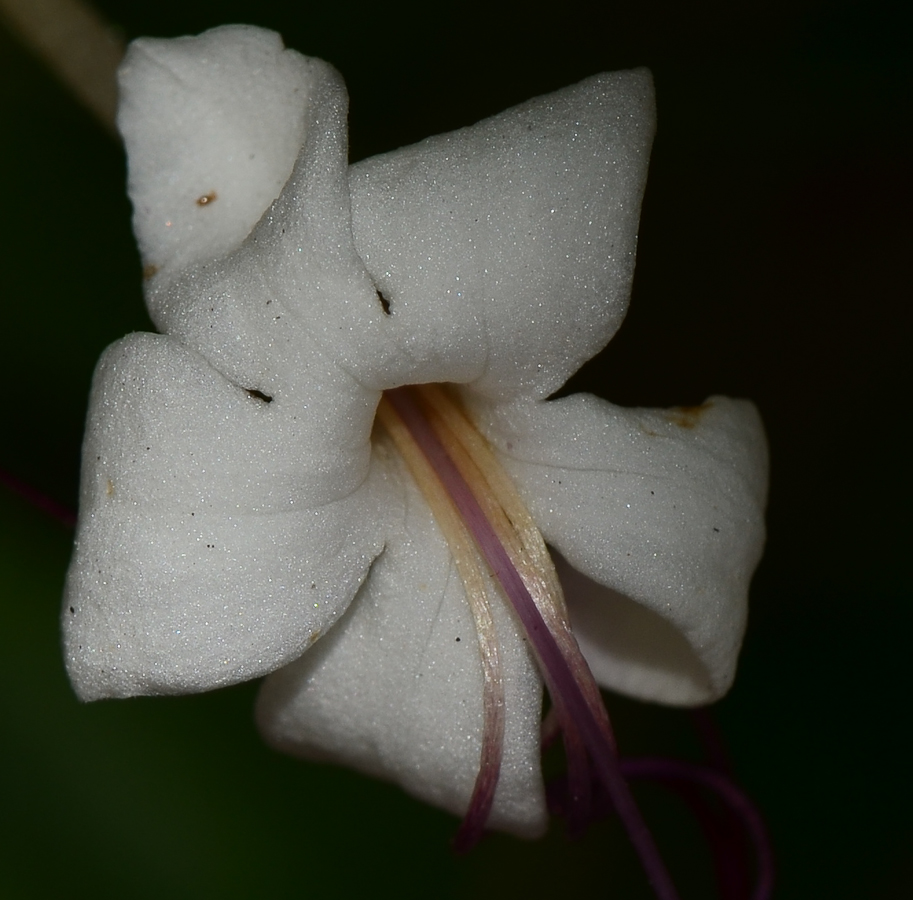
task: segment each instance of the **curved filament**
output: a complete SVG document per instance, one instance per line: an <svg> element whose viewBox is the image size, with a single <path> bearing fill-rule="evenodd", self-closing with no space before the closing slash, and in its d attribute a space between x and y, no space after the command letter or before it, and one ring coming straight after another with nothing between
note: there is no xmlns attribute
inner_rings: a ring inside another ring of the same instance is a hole
<svg viewBox="0 0 913 900"><path fill-rule="evenodd" d="M511 526L509 513L496 499L495 488L481 473L475 453L464 451L476 438L450 440L448 436L459 412L441 392L409 387L385 391L381 421L386 426L393 412L429 465L489 569L493 573L532 646L564 731L575 770L582 766L578 745L584 748L597 778L602 782L622 820L659 900L677 900L677 892L620 770L611 728L599 691L571 631L563 604L548 587L550 582L557 584L557 575L543 575L541 566L531 567L529 557L539 555L534 546L525 547L516 527ZM581 800L589 794L582 788L585 772L572 772ZM478 818L474 797L467 817Z"/></svg>

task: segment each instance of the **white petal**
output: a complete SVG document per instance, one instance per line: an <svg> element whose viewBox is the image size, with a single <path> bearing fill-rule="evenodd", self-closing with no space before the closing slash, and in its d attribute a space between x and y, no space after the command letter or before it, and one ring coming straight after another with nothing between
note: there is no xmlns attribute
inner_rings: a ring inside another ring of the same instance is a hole
<svg viewBox="0 0 913 900"><path fill-rule="evenodd" d="M385 385L432 381L473 382L473 389L492 397L547 396L610 340L625 313L633 270L638 219L654 125L652 83L646 69L595 76L569 88L530 101L476 125L356 164L350 178L356 247L374 279L390 303L389 356L382 361L383 371L359 377L388 379Z"/></svg>
<svg viewBox="0 0 913 900"><path fill-rule="evenodd" d="M756 409L748 402L713 396L701 407L663 410L621 409L591 396L577 395L553 402L517 403L510 407L475 406L476 419L516 481L547 541L583 576L564 571L572 617L583 650L600 684L646 699L678 704L705 703L722 695L730 686L745 625L749 581L763 549L767 470L766 442Z"/></svg>
<svg viewBox="0 0 913 900"><path fill-rule="evenodd" d="M459 577L430 511L400 462L381 444L376 452L383 455L392 478L403 486L398 500L387 510L396 514L397 524L388 531L385 547L348 612L325 638L298 661L268 677L258 702L258 720L266 739L280 749L306 758L339 762L399 783L410 793L462 816L466 810L479 766L482 722L482 676L476 633ZM504 760L490 826L532 836L542 833L546 817L539 761L541 685L529 652L502 604L497 603L495 613L505 672L506 731Z"/></svg>
<svg viewBox="0 0 913 900"><path fill-rule="evenodd" d="M247 26L224 26L196 36L167 40L145 38L132 43L120 71L120 102L118 121L129 155L129 192L134 205L134 227L145 263L166 272L222 255L239 246L287 181L313 116L310 97L331 70L324 64L284 49L279 34Z"/></svg>
<svg viewBox="0 0 913 900"><path fill-rule="evenodd" d="M388 338L383 328L386 317L375 287L354 248L350 219L347 154L347 97L344 83L336 71L317 60L299 60L310 72L303 139L280 193L263 194L268 205L259 221L246 223L242 241L214 259L193 257L183 269L161 272L147 283L146 300L157 327L202 354L210 363L234 381L255 385L269 393L306 393L312 388L308 364L341 374L350 359L383 359ZM244 132L225 136L221 150L232 159L246 155ZM299 100L276 91L275 103L288 106L288 115L297 115ZM263 43L278 37L258 29L244 29ZM219 29L202 38L234 38L235 31ZM244 61L225 60L226 69L236 64L244 75ZM202 209L201 220L208 221L209 203ZM157 176L167 182L168 168Z"/></svg>
<svg viewBox="0 0 913 900"><path fill-rule="evenodd" d="M384 541L377 513L386 507L384 482L369 470L370 401L363 396L367 425L343 427L348 400L342 387L312 374L316 398L325 393L323 408L309 409L308 397L259 400L215 371L199 356L164 336L132 335L110 348L101 359L94 383L84 445L79 528L67 584L63 614L66 660L74 686L83 699L149 693L200 691L260 675L294 659L337 619L351 600Z"/></svg>

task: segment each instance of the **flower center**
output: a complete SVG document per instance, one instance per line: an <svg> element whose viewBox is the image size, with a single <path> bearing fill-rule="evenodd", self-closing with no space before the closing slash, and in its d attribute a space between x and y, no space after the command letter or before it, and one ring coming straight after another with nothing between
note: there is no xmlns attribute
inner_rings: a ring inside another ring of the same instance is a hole
<svg viewBox="0 0 913 900"><path fill-rule="evenodd" d="M554 715L563 734L567 757L571 805L576 822L586 818L593 775L605 788L622 819L660 900L673 900L677 894L619 768L614 738L600 692L572 634L560 584L544 540L513 484L486 441L445 388L428 384L385 391L376 417L389 434L426 499L450 547L476 623L483 669L483 734L480 767L470 804L457 838L458 848L467 849L480 838L491 809L500 769L504 728L504 695L497 639L483 566L490 571L529 641L553 703Z"/></svg>

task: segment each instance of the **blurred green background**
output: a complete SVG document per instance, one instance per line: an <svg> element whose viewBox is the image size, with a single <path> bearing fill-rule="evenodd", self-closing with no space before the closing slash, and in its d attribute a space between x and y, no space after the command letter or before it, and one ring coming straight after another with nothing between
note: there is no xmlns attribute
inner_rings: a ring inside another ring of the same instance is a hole
<svg viewBox="0 0 913 900"><path fill-rule="evenodd" d="M648 64L657 79L659 126L645 206L632 311L617 338L572 384L629 405L695 404L714 391L754 398L768 425L773 461L769 548L754 586L750 629L736 688L715 710L740 781L759 802L774 836L780 898L904 898L913 896L908 664L911 628L909 425L900 398L910 333L910 248L913 243L910 3L806 1L592 3L563 0L544 12L513 2L297 4L278 0L99 0L96 5L127 37L178 35L237 20L275 28L295 49L333 61L350 85L352 158L359 158L462 125L601 70ZM448 849L457 821L354 773L284 759L260 745L251 718L254 684L197 697L77 704L66 681L58 648L57 613L71 536L66 529L0 486L0 897L275 897L375 895L504 898L588 890L625 899L652 896L617 824L601 824L581 843L568 843L559 824L537 845L493 835L465 859ZM67 506L75 507L81 433L90 374L101 349L129 330L147 329L120 149L0 24L0 388L4 400L0 467ZM637 790L685 898L713 897L707 857L696 826L677 802L657 787ZM689 715L608 698L624 752L701 756Z"/></svg>

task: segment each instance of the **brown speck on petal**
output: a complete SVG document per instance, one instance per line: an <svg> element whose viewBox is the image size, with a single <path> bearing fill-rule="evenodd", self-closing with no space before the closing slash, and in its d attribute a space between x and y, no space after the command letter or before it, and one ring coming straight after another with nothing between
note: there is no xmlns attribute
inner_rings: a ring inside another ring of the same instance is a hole
<svg viewBox="0 0 913 900"><path fill-rule="evenodd" d="M698 424L701 417L713 404L710 402L706 402L698 406L676 407L668 410L669 418L671 422L683 428L692 429Z"/></svg>
<svg viewBox="0 0 913 900"><path fill-rule="evenodd" d="M196 202L198 206L205 206L210 204L214 202L217 198L217 193L214 191L210 191L210 192L197 198Z"/></svg>

